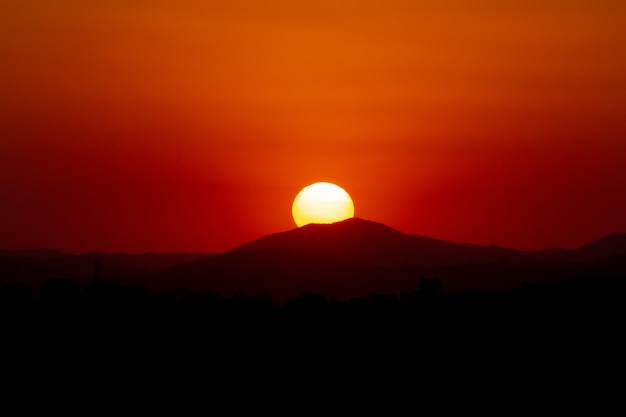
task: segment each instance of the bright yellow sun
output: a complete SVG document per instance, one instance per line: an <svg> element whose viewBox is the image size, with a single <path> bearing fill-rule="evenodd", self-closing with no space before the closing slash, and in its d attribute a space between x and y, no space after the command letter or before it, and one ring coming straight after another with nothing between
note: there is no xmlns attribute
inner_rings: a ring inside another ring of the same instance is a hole
<svg viewBox="0 0 626 417"><path fill-rule="evenodd" d="M295 223L299 227L312 223L332 223L354 217L354 207L353 202L349 194L342 188L334 184L326 182L318 182L302 189L296 197L292 206L292 213Z"/></svg>

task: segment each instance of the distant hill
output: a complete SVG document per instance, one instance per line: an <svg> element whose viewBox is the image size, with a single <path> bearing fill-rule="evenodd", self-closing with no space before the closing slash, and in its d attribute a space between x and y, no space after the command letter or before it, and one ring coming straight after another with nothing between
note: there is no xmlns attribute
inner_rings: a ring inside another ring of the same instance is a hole
<svg viewBox="0 0 626 417"><path fill-rule="evenodd" d="M366 265L377 266L401 265L408 266L448 266L466 263L478 263L508 261L522 262L532 260L531 254L493 245L485 247L464 243L459 244L423 236L406 234L383 224L357 218L353 218L333 224L312 224L296 229L266 236L235 248L234 251L261 249L284 250L327 256L337 257Z"/></svg>
<svg viewBox="0 0 626 417"><path fill-rule="evenodd" d="M579 260L587 260L589 261L618 256L626 256L626 233L620 233L607 236L597 241L590 243L579 248L574 251L575 258Z"/></svg>
<svg viewBox="0 0 626 417"><path fill-rule="evenodd" d="M96 252L84 254L70 254L50 249L33 249L35 250L0 251L0 285L12 282L20 282L33 286L38 285L45 281L55 279L68 279L85 282L94 278L96 274L96 259L99 263L99 272L101 278L120 280L137 285L150 284L149 276L174 266L210 256L212 254L190 253L172 253L160 254L156 253L136 254L115 253L111 254Z"/></svg>

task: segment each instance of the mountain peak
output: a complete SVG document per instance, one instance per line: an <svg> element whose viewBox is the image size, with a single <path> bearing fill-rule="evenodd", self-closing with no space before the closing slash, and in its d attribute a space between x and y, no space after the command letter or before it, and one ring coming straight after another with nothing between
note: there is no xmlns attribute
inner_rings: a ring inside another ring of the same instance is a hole
<svg viewBox="0 0 626 417"><path fill-rule="evenodd" d="M436 254L440 258L457 249L457 244L421 236L409 235L380 223L359 218L352 218L329 224L310 224L284 232L268 235L233 249L233 251L267 249L306 253L325 256L344 258L354 262L371 265L383 265L404 263L408 260L433 260L432 256Z"/></svg>
<svg viewBox="0 0 626 417"><path fill-rule="evenodd" d="M329 224L323 224L313 223L291 230L294 231L302 231L299 233L309 233L313 231L331 230L348 232L349 231L353 232L384 233L390 233L404 235L406 234L398 230L392 228L382 223L372 221L357 217L347 219Z"/></svg>

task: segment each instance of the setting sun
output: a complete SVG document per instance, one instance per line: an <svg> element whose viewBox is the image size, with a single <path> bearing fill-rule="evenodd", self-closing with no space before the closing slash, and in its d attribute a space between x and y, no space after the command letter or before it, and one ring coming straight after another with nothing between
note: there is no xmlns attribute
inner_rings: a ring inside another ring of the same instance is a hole
<svg viewBox="0 0 626 417"><path fill-rule="evenodd" d="M312 223L332 223L354 217L354 207L353 202L349 194L342 188L334 184L326 182L320 182L308 186L302 189L296 197L292 206L292 213L295 223L299 227Z"/></svg>

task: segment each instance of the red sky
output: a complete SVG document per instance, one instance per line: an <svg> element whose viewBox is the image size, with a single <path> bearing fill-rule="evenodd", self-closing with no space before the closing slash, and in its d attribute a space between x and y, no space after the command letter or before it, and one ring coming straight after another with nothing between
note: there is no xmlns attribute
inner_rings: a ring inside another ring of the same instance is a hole
<svg viewBox="0 0 626 417"><path fill-rule="evenodd" d="M336 182L353 196L356 216L387 224L403 231L455 241L535 249L557 246L575 247L610 233L626 231L626 5L621 1L526 1L522 2L370 0L351 1L233 0L120 0L94 1L3 0L0 9L0 249L50 247L70 251L223 251L262 235L294 228L290 203L301 188L316 181Z"/></svg>

